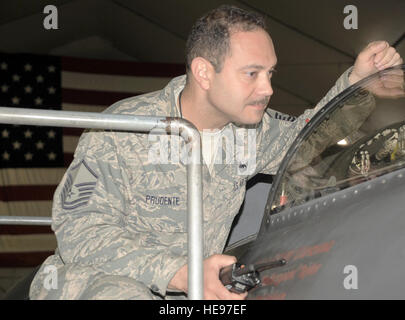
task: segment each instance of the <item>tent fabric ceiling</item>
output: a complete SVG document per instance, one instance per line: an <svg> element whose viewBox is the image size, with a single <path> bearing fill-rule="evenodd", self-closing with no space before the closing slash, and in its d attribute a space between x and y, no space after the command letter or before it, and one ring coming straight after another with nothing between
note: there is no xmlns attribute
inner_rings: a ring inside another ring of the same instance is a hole
<svg viewBox="0 0 405 320"><path fill-rule="evenodd" d="M270 34L274 42L278 59L278 73L273 79L274 95L270 104L274 108L290 114L300 114L306 107L313 106L323 96L342 72L352 64L358 52L371 41L385 39L405 57L405 26L403 18L405 11L405 1L401 0L353 0L349 3L339 0L291 0L287 1L275 0L230 0L225 2L216 0L195 1L181 0L171 1L157 0L149 1L117 0L67 0L41 1L23 0L19 1L3 0L0 4L0 51L12 53L19 52L104 59L150 62L183 63L185 41L192 24L199 16L223 3L233 4L242 8L258 11L266 16ZM58 30L44 30L43 25L44 14L42 9L49 4L54 4L58 9ZM346 30L342 24L346 15L342 12L347 3L356 6L358 10L358 30Z"/></svg>

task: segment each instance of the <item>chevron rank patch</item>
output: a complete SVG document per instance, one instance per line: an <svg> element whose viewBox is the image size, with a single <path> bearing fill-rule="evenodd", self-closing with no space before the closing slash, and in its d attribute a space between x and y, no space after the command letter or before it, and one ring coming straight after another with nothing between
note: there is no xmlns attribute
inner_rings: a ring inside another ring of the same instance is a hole
<svg viewBox="0 0 405 320"><path fill-rule="evenodd" d="M87 205L93 193L97 183L98 177L83 159L80 163L73 167L71 169L68 173L66 181L61 194L62 205L63 209L67 210L71 210Z"/></svg>

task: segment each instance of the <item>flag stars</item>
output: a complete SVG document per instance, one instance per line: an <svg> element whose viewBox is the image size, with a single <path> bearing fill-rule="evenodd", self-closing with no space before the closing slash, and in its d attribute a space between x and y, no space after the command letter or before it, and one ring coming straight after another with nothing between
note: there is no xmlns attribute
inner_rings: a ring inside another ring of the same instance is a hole
<svg viewBox="0 0 405 320"><path fill-rule="evenodd" d="M28 93L32 93L32 87L28 85L27 87L26 85L25 89L24 87L25 93L30 94Z"/></svg>
<svg viewBox="0 0 405 320"><path fill-rule="evenodd" d="M42 141L38 141L36 144L36 148L39 150L43 150L44 149L44 145L45 145Z"/></svg>
<svg viewBox="0 0 405 320"><path fill-rule="evenodd" d="M48 159L51 160L55 160L56 158L56 154L53 152L52 152L48 154Z"/></svg>
<svg viewBox="0 0 405 320"><path fill-rule="evenodd" d="M33 154L29 152L24 155L26 161L31 161L33 158Z"/></svg>
<svg viewBox="0 0 405 320"><path fill-rule="evenodd" d="M56 132L52 130L48 131L48 138L53 139L55 138L56 134Z"/></svg>
<svg viewBox="0 0 405 320"><path fill-rule="evenodd" d="M28 129L24 132L24 133L25 138L29 139L27 138L32 138L33 132Z"/></svg>
<svg viewBox="0 0 405 320"><path fill-rule="evenodd" d="M35 105L42 105L43 101L44 100L39 97L38 96L35 100Z"/></svg>
<svg viewBox="0 0 405 320"><path fill-rule="evenodd" d="M7 160L6 161L10 159L10 155L6 150L2 155L3 160Z"/></svg>
<svg viewBox="0 0 405 320"><path fill-rule="evenodd" d="M2 132L2 138L8 138L9 136L9 131L6 129L5 128Z"/></svg>
<svg viewBox="0 0 405 320"><path fill-rule="evenodd" d="M3 97L3 104L8 106L19 107L29 104L34 108L41 108L48 105L57 103L50 100L60 94L60 88L52 82L54 76L56 76L60 70L59 64L53 61L41 66L37 65L31 59L26 58L18 64L7 59L1 54L0 59L0 98ZM31 167L36 166L45 166L48 164L52 166L59 162L63 162L63 154L60 154L56 148L62 143L62 132L55 128L42 128L18 126L14 125L0 127L0 163L7 167L11 165L16 167L27 166Z"/></svg>
<svg viewBox="0 0 405 320"><path fill-rule="evenodd" d="M11 100L14 105L18 105L20 101L20 99L19 98L15 96L15 98L14 96Z"/></svg>
<svg viewBox="0 0 405 320"><path fill-rule="evenodd" d="M20 149L22 144L18 141L15 141L13 144L14 151L15 150L19 150Z"/></svg>

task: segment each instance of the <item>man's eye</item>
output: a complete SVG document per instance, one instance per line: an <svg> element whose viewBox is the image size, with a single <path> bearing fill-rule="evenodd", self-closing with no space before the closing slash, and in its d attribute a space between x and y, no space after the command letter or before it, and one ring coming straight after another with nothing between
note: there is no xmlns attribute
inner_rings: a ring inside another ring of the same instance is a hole
<svg viewBox="0 0 405 320"><path fill-rule="evenodd" d="M257 73L258 72L247 72L247 75L250 77L255 77Z"/></svg>

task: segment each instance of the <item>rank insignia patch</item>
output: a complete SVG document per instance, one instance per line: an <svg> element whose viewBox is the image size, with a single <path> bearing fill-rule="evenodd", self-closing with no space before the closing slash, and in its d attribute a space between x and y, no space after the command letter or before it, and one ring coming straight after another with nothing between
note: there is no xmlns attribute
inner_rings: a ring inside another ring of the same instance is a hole
<svg viewBox="0 0 405 320"><path fill-rule="evenodd" d="M61 193L62 207L67 210L71 210L87 205L93 193L97 183L98 177L94 172L83 159L79 164L71 168L71 169L68 173L65 184Z"/></svg>

